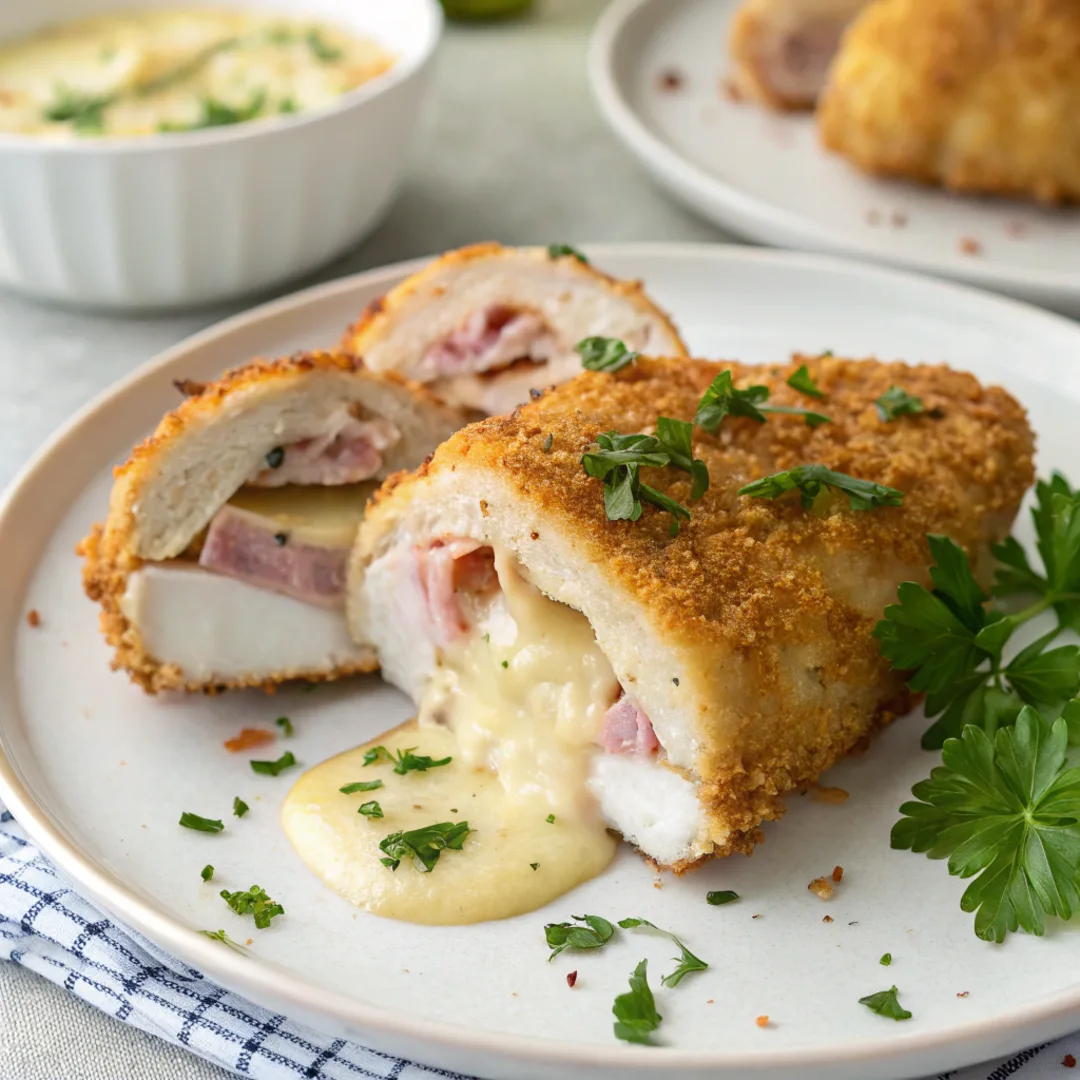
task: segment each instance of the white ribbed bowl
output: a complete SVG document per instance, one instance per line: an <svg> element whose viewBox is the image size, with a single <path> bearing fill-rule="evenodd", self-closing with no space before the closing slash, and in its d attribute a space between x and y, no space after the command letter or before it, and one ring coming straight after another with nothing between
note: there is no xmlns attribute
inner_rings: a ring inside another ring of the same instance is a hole
<svg viewBox="0 0 1080 1080"><path fill-rule="evenodd" d="M399 58L386 74L346 94L330 108L262 121L187 133L53 142L28 136L0 134L0 284L45 300L102 308L168 308L216 301L262 289L309 271L351 247L375 226L397 191L443 22L438 0L216 0L216 6L247 7L325 19L373 36ZM33 4L0 2L0 40L26 33L48 23L118 9L182 6L186 0L34 0Z"/></svg>

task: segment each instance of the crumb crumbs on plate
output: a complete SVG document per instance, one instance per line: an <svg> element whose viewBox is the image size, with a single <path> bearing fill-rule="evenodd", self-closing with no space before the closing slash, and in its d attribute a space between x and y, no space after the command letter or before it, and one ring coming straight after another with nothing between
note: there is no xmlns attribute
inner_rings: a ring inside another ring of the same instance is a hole
<svg viewBox="0 0 1080 1080"><path fill-rule="evenodd" d="M965 998L969 995L969 991L964 991L956 993L956 997L961 998Z"/></svg>
<svg viewBox="0 0 1080 1080"><path fill-rule="evenodd" d="M711 1005L715 1003L714 999L707 999L705 1004L709 1004Z"/></svg>
<svg viewBox="0 0 1080 1080"><path fill-rule="evenodd" d="M758 1016L755 1021L756 1025L760 1028L764 1028L769 1026L769 1017L766 1013Z"/></svg>
<svg viewBox="0 0 1080 1080"><path fill-rule="evenodd" d="M823 918L822 921L826 923L830 923L834 921L832 916L826 914Z"/></svg>
<svg viewBox="0 0 1080 1080"><path fill-rule="evenodd" d="M843 803L849 798L849 792L839 787L825 787L815 783L810 786L809 791L812 801L836 805Z"/></svg>
<svg viewBox="0 0 1080 1080"><path fill-rule="evenodd" d="M657 89L664 93L676 92L684 87L686 80L684 75L678 71L673 69L666 69L658 74L656 81Z"/></svg>
<svg viewBox="0 0 1080 1080"><path fill-rule="evenodd" d="M758 919L762 916L759 914L752 914L752 919Z"/></svg>
<svg viewBox="0 0 1080 1080"><path fill-rule="evenodd" d="M807 889L823 900L829 900L833 896L834 890L833 885L824 877L819 877L808 883Z"/></svg>
<svg viewBox="0 0 1080 1080"><path fill-rule="evenodd" d="M962 254L974 256L982 253L982 244L976 239L972 237L966 236L960 239L959 244L959 249Z"/></svg>
<svg viewBox="0 0 1080 1080"><path fill-rule="evenodd" d="M265 729L244 727L239 734L225 741L224 746L230 752L235 753L265 745L274 741L277 735L273 732Z"/></svg>
<svg viewBox="0 0 1080 1080"><path fill-rule="evenodd" d="M573 988L575 985L577 980L578 974L577 970L569 972L566 976L566 980L568 987Z"/></svg>
<svg viewBox="0 0 1080 1080"><path fill-rule="evenodd" d="M718 87L721 96L733 103L739 103L743 101L743 94L739 87L732 79L722 76L718 81Z"/></svg>
<svg viewBox="0 0 1080 1080"><path fill-rule="evenodd" d="M1071 1054L1066 1054L1063 1058L1061 1064L1066 1068L1074 1068L1076 1065L1076 1058Z"/></svg>
<svg viewBox="0 0 1080 1080"><path fill-rule="evenodd" d="M908 223L908 215L902 211L893 211L890 217L890 222L894 228L904 228Z"/></svg>
<svg viewBox="0 0 1080 1080"><path fill-rule="evenodd" d="M41 622L41 618L37 609L30 609L27 613L26 620L29 626L33 628L40 626Z"/></svg>
<svg viewBox="0 0 1080 1080"><path fill-rule="evenodd" d="M831 875L833 883L840 883L843 877L843 869L841 865L835 865Z"/></svg>

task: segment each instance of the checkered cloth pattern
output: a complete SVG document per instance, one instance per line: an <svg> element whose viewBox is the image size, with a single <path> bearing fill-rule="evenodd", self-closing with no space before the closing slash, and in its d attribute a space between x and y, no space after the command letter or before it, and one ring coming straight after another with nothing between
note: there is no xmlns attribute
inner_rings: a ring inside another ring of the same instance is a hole
<svg viewBox="0 0 1080 1080"><path fill-rule="evenodd" d="M66 885L49 862L30 843L10 813L0 803L0 960L13 960L42 975L119 1020L183 1047L239 1075L266 1080L355 1080L360 1077L381 1080L470 1080L457 1073L418 1065L339 1039L329 1039L224 990L131 930L119 926ZM1019 1053L1006 1060L943 1074L938 1080L1068 1080L1080 1054L1079 1034Z"/></svg>

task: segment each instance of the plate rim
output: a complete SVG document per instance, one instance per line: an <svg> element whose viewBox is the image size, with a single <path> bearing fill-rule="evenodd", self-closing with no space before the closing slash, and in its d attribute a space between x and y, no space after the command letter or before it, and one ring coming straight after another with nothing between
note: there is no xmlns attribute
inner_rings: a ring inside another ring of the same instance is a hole
<svg viewBox="0 0 1080 1080"><path fill-rule="evenodd" d="M609 127L654 178L709 220L755 240L797 250L804 249L869 261L877 265L946 278L986 289L1073 305L1080 303L1080 272L1015 269L951 255L933 259L902 253L885 252L799 214L779 208L694 164L651 130L630 103L615 72L615 55L627 28L645 7L662 7L670 0L610 0L593 26L587 50L588 77L595 102Z"/></svg>
<svg viewBox="0 0 1080 1080"><path fill-rule="evenodd" d="M68 881L77 884L113 917L220 984L264 1006L319 1027L319 1019L348 1027L414 1061L440 1054L481 1055L485 1062L524 1063L537 1067L577 1065L590 1070L618 1070L610 1075L711 1072L732 1075L780 1075L783 1069L867 1065L888 1066L888 1076L899 1076L927 1055L940 1054L928 1068L954 1067L986 1058L979 1047L991 1035L1015 1048L1069 1033L1080 1023L1080 985L1048 1000L1039 999L1014 1011L1007 1020L980 1019L942 1031L898 1033L859 1046L789 1047L750 1052L685 1050L674 1047L635 1048L617 1044L564 1046L537 1038L474 1031L376 1006L321 987L277 963L240 956L213 943L85 853L23 784L17 764L8 758L0 738L0 796L21 827ZM120 395L190 353L234 332L367 286L385 287L431 260L427 257L407 260L318 284L270 301L210 325L149 359L96 395L53 433L0 495L1 519L54 455L62 454L83 425ZM749 248L733 244L647 242L580 245L598 260L628 256L708 262L753 262L830 274L845 271L952 295L980 307L997 309L1042 331L1072 336L1080 348L1080 327L1069 319L1019 301L964 286L835 256Z"/></svg>

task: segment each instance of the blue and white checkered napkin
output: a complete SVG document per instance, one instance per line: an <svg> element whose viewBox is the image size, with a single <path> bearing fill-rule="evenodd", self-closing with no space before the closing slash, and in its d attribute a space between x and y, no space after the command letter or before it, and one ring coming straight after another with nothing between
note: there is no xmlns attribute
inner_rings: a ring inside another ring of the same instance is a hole
<svg viewBox="0 0 1080 1080"><path fill-rule="evenodd" d="M64 883L48 860L29 843L20 827L0 803L0 960L13 960L42 975L118 1019L174 1043L237 1074L269 1080L376 1078L380 1080L469 1080L459 1074L418 1065L339 1039L330 1039L225 990L132 931L119 927ZM1071 1073L1072 1054L1080 1058L1080 1034L1016 1054L1011 1059L946 1074L937 1080L1080 1080L1080 1065Z"/></svg>

